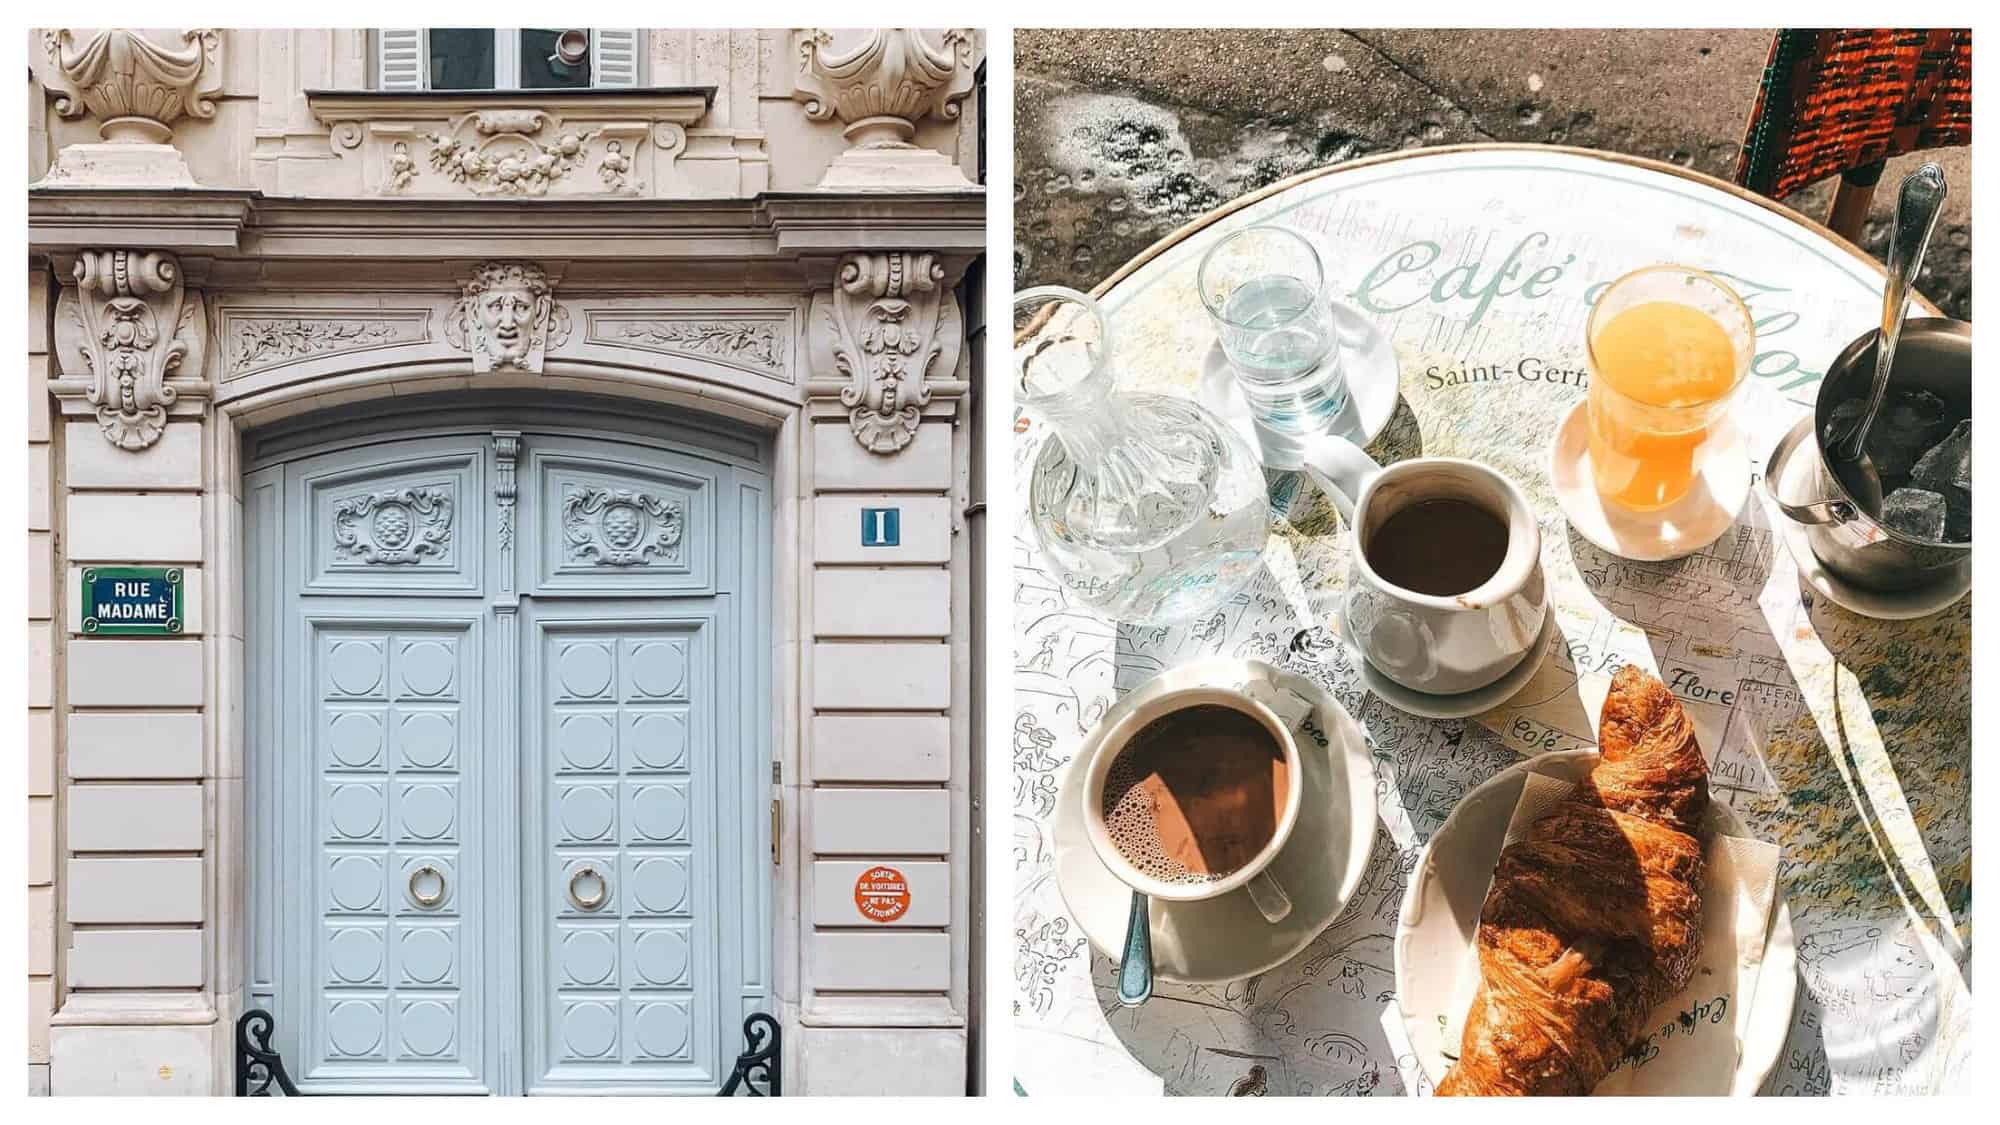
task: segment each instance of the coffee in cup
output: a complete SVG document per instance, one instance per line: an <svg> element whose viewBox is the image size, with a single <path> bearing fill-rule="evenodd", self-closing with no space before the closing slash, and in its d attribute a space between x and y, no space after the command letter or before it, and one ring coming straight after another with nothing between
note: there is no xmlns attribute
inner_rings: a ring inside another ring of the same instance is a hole
<svg viewBox="0 0 2000 1125"><path fill-rule="evenodd" d="M1467 593L1486 583L1499 570L1508 553L1509 534L1507 525L1497 516L1473 500L1452 496L1418 500L1390 514L1375 530L1364 547L1373 570L1392 585L1426 595L1448 597Z"/></svg>
<svg viewBox="0 0 2000 1125"><path fill-rule="evenodd" d="M1262 722L1241 710L1210 702L1165 714L1144 725L1111 760L1099 806L1113 846L1139 872L1164 882L1193 885L1223 881L1255 860L1275 835L1293 784L1284 750Z"/></svg>

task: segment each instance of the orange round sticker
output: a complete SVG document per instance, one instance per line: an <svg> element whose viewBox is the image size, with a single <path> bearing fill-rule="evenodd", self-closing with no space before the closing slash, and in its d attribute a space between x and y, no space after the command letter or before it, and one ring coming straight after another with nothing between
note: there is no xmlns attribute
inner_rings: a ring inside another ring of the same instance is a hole
<svg viewBox="0 0 2000 1125"><path fill-rule="evenodd" d="M877 866L864 871L856 882L854 896L857 908L863 917L878 923L893 922L907 913L910 905L910 896L907 882L902 872L894 867Z"/></svg>

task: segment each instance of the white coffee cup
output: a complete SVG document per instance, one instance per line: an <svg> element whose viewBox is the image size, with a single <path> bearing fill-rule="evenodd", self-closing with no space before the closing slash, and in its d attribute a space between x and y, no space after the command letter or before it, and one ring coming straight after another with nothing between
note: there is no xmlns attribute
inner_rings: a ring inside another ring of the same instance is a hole
<svg viewBox="0 0 2000 1125"><path fill-rule="evenodd" d="M1303 782L1299 747L1285 722L1266 704L1245 691L1203 684L1165 693L1125 715L1097 741L1095 752L1086 765L1080 790L1085 826L1093 848L1106 869L1133 889L1153 899L1188 902L1210 899L1243 889L1269 923L1281 922L1291 911L1291 900L1267 869L1289 840L1299 815ZM1146 874L1125 858L1114 843L1104 819L1103 799L1110 768L1123 750L1149 723L1175 712L1207 704L1221 705L1251 717L1264 726L1282 752L1288 775L1284 806L1269 840L1249 862L1221 879L1190 883L1166 881Z"/></svg>
<svg viewBox="0 0 2000 1125"><path fill-rule="evenodd" d="M1499 680L1520 664L1541 632L1548 611L1538 522L1523 492L1503 474L1476 461L1424 456L1381 467L1351 442L1329 436L1312 441L1304 450L1306 472L1334 503L1352 530L1351 566L1338 610L1347 636L1373 667L1395 682L1418 692L1447 695L1479 690ZM1433 596L1398 586L1377 574L1367 558L1370 539L1392 515L1417 502L1451 498L1474 504L1498 519L1507 529L1507 548L1497 571L1482 584L1460 595Z"/></svg>

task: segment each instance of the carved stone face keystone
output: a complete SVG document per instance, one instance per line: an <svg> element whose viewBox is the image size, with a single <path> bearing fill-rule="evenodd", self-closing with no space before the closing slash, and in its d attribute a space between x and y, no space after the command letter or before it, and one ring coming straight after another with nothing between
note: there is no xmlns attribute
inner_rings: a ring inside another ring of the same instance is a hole
<svg viewBox="0 0 2000 1125"><path fill-rule="evenodd" d="M540 373L546 348L566 342L570 326L568 315L554 302L551 284L540 267L526 263L489 262L481 266L463 286L463 296L447 325L447 337L454 347L470 352L475 373L505 368Z"/></svg>

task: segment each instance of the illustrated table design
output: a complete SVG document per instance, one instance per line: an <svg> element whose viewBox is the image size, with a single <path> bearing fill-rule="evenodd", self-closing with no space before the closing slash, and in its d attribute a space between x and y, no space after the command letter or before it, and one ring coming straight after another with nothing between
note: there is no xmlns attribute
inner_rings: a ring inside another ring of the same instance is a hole
<svg viewBox="0 0 2000 1125"><path fill-rule="evenodd" d="M1394 996L1391 936L1409 872L1422 845L1470 788L1523 756L1595 745L1594 721L1613 671L1631 661L1657 671L1687 707L1711 761L1712 787L1762 837L1783 847L1778 879L1795 921L1800 982L1791 1033L1764 1093L1933 1093L1966 1088L1970 1054L1970 596L1929 618L1871 621L1827 602L1799 579L1760 487L1723 539L1684 560L1641 564L1611 556L1570 532L1550 492L1546 446L1561 417L1584 393L1583 323L1602 286L1638 266L1671 261L1710 269L1739 290L1759 327L1751 384L1736 409L1757 467L1810 404L1826 363L1879 318L1883 272L1861 252L1780 207L1676 166L1546 146L1468 146L1399 154L1322 169L1236 201L1147 251L1099 287L1122 383L1192 396L1211 331L1192 283L1204 247L1243 225L1276 221L1310 232L1327 255L1330 286L1391 336L1401 364L1401 404L1371 453L1384 462L1422 453L1477 458L1513 476L1538 508L1557 637L1542 670L1507 704L1470 720L1431 721L1393 709L1366 691L1331 622L1351 540L1330 505L1296 474L1271 474L1275 523L1262 574L1219 613L1181 628L1119 627L1070 606L1022 519L1014 548L1016 654L1012 711L1016 1080L1027 1093L1386 1094L1429 1091L1402 1037ZM1268 974L1222 986L1161 985L1142 1009L1116 1005L1112 964L1092 951L1057 893L1051 832L1057 781L1089 728L1119 695L1163 669L1211 654L1262 659L1326 685L1364 728L1375 765L1379 819L1372 862L1356 899L1306 951ZM1013 453L1018 511L1044 430L1020 418Z"/></svg>

